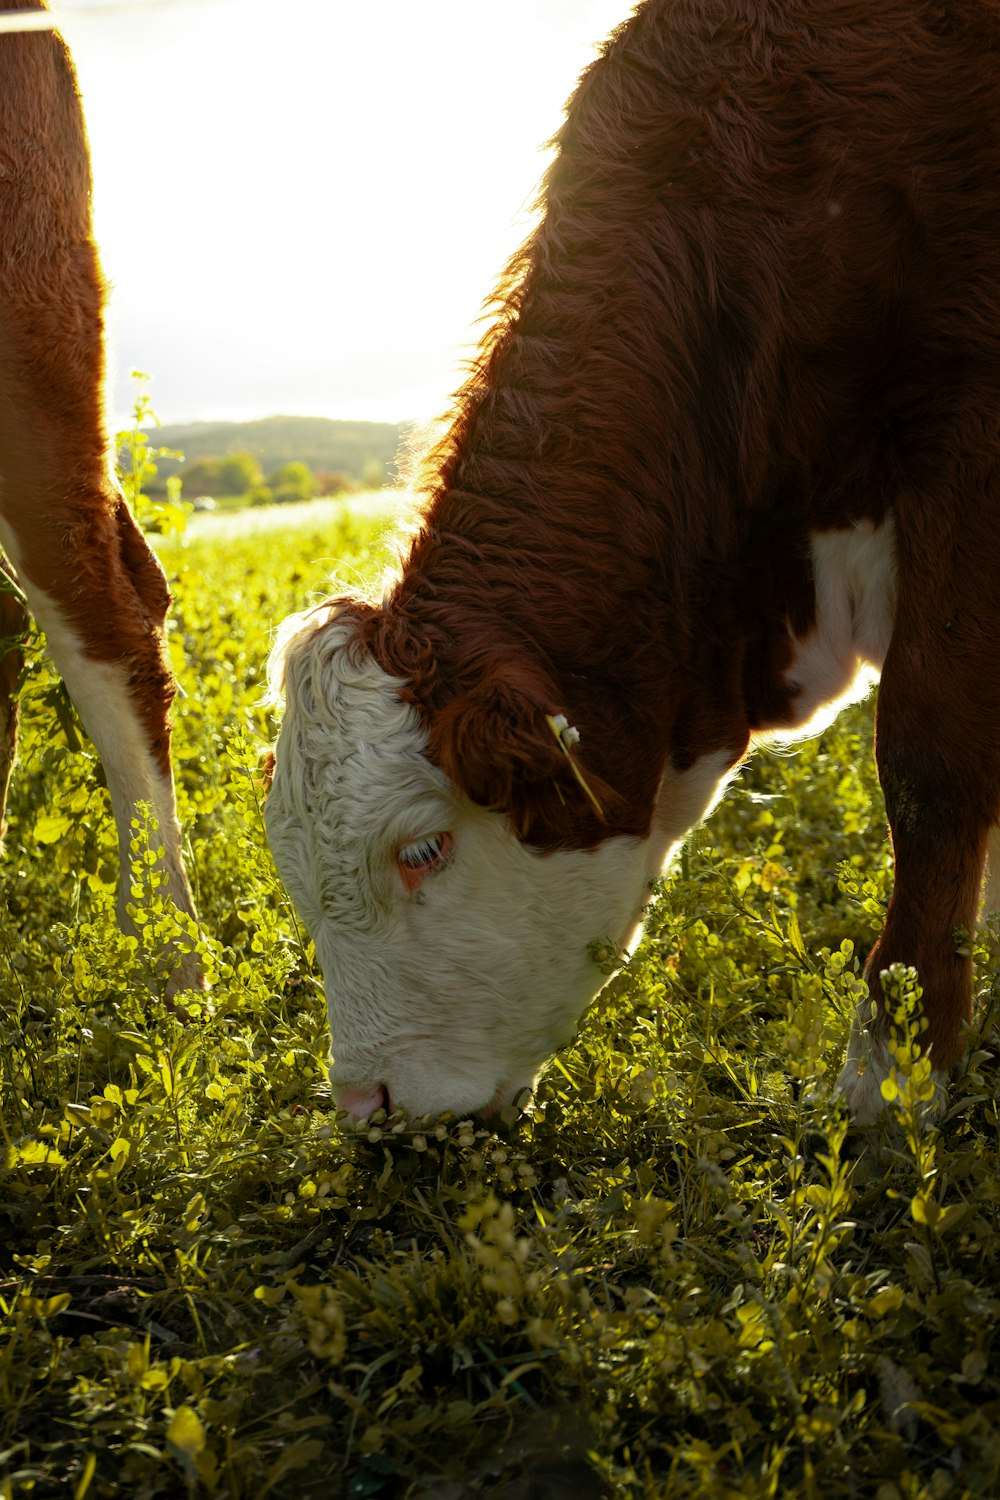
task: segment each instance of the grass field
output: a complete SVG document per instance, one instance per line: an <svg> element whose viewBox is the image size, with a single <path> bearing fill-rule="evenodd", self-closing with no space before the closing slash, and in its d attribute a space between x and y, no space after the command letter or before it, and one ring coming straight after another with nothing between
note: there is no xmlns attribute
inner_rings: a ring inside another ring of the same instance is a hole
<svg viewBox="0 0 1000 1500"><path fill-rule="evenodd" d="M369 578L385 559L386 513L329 506L247 519L208 518L158 545L175 587L171 640L180 683L175 746L179 796L213 983L210 1006L184 1023L162 1003L151 955L171 929L148 866L133 871L146 917L139 941L118 935L112 913L115 837L99 766L33 641L0 904L0 1088L0 1497L182 1496L549 1500L636 1496L934 1500L1000 1494L1000 1184L994 1043L978 1034L945 1120L923 1123L905 977L898 985L900 1073L889 1133L850 1131L832 1091L866 953L890 883L883 811L871 764L870 705L792 753L758 758L690 846L653 907L643 947L583 1020L578 1038L545 1073L530 1111L492 1132L462 1120L344 1130L325 1091L327 1032L320 977L265 851L257 761L275 726L260 705L269 632L287 611L326 591L328 574ZM995 1006L997 956L978 954L985 1015Z"/></svg>

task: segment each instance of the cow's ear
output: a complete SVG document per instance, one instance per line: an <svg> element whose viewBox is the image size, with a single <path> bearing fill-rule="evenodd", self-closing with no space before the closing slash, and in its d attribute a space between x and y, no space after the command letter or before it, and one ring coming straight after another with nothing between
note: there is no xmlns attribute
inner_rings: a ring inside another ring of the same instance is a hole
<svg viewBox="0 0 1000 1500"><path fill-rule="evenodd" d="M587 770L579 748L579 736L564 715L554 711L530 673L514 668L495 668L477 684L438 710L430 728L430 755L464 794L480 805L508 814L521 836L550 836L579 823L581 817L603 821L608 804L617 800L613 790Z"/></svg>

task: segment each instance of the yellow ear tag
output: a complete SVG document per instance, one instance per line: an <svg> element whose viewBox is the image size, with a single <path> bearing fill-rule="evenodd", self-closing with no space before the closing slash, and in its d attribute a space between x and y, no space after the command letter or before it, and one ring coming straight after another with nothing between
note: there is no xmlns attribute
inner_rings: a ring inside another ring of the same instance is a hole
<svg viewBox="0 0 1000 1500"><path fill-rule="evenodd" d="M569 763L575 778L594 808L598 817L605 822L605 814L598 799L588 784L572 756L571 748L580 742L579 730L570 725L564 715L546 715L546 721Z"/></svg>

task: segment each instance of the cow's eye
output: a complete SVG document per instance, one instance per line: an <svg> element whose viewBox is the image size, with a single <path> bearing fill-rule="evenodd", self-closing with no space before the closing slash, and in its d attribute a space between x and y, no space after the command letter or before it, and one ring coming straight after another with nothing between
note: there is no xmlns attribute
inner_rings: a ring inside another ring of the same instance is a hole
<svg viewBox="0 0 1000 1500"><path fill-rule="evenodd" d="M439 868L447 859L452 846L452 836L445 831L403 845L397 852L397 864L406 890L415 891L427 875Z"/></svg>

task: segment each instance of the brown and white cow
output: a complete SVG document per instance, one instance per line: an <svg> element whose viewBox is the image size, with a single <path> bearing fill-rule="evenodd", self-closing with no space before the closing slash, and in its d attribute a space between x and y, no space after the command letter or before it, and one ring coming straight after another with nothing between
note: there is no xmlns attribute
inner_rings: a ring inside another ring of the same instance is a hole
<svg viewBox="0 0 1000 1500"><path fill-rule="evenodd" d="M898 959L921 972L932 1061L942 1076L958 1060L971 1001L970 960L956 950L955 929L974 925L989 836L1000 815L1000 12L999 0L648 0L613 36L572 99L543 192L541 219L499 287L496 318L428 469L425 519L399 576L378 603L345 596L287 623L273 666L287 703L266 819L278 868L315 939L330 1002L336 1097L354 1115L397 1104L413 1112L497 1108L530 1082L601 985L592 944L632 942L650 882L759 736L803 732L853 691L866 668L881 671L876 754L895 848L895 892L866 974L877 1004L880 972ZM882 1013L868 1031L857 1021L841 1086L861 1119L877 1112L886 1058Z"/></svg>
<svg viewBox="0 0 1000 1500"><path fill-rule="evenodd" d="M114 480L104 413L103 281L91 229L91 178L86 136L74 68L64 42L50 31L0 34L0 544L104 765L115 815L125 876L119 887L119 918L126 924L130 823L140 800L149 804L158 821L172 899L180 909L194 913L182 860L171 773L169 708L175 691L165 647L164 622L170 599L165 578ZM17 724L16 691L26 619L21 599L0 580L0 824L13 759ZM191 954L181 957L170 980L174 989L200 983L199 964ZM47 8L30 0L0 0L0 12Z"/></svg>

